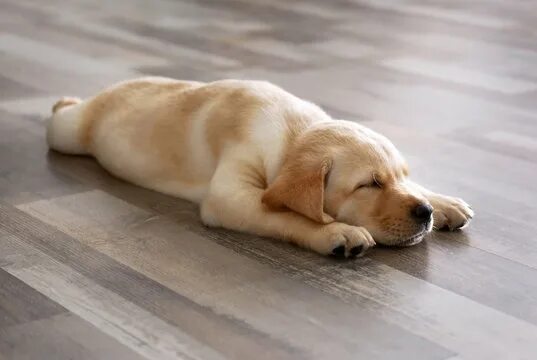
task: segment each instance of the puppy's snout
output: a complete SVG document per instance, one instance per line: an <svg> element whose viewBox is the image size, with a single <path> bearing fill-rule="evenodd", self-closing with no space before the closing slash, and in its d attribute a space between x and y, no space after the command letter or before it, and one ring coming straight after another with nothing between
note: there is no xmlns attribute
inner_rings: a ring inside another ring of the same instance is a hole
<svg viewBox="0 0 537 360"><path fill-rule="evenodd" d="M431 205L424 203L419 203L412 211L412 216L418 223L423 224L429 222L431 218L432 212L433 214L433 209Z"/></svg>

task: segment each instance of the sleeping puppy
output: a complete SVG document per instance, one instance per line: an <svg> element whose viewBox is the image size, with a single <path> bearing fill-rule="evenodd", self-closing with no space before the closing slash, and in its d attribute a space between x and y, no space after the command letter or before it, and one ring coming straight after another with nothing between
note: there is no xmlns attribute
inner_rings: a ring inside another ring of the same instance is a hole
<svg viewBox="0 0 537 360"><path fill-rule="evenodd" d="M206 83L159 78L142 78L117 84L86 100L63 98L56 103L47 130L47 140L51 148L64 153L91 155L108 171L118 177L144 187L199 203L202 221L208 226L221 227L285 240L320 253L348 257L358 256L377 243L388 245L409 246L420 242L433 227L454 230L465 226L473 216L473 211L463 200L430 192L409 180L407 166L402 156L387 138L354 122L333 119L316 105L298 98L267 82L228 80Z"/></svg>

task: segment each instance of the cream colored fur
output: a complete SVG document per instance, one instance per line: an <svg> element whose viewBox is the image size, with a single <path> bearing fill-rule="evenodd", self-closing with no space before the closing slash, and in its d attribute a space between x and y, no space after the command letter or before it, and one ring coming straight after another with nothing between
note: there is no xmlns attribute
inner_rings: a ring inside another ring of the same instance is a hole
<svg viewBox="0 0 537 360"><path fill-rule="evenodd" d="M433 221L417 223L412 214L417 205L432 203L435 227L459 228L467 224L474 213L462 200L433 193L409 181L405 160L386 138L356 123L333 119L316 105L298 98L267 82L228 80L206 83L173 80L164 78L144 78L117 84L88 99L64 98L56 103L46 132L50 148L69 154L86 154L95 157L100 164L116 176L144 187L200 203L202 220L207 224L286 240L322 254L336 253L347 257L361 254L377 242L392 245L409 245L419 242L432 227Z"/></svg>

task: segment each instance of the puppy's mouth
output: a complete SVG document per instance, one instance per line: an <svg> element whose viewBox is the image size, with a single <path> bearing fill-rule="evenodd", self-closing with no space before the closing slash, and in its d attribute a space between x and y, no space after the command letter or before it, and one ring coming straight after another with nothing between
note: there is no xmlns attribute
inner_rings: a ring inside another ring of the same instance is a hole
<svg viewBox="0 0 537 360"><path fill-rule="evenodd" d="M395 246L402 247L406 247L415 245L421 242L424 238L428 231L424 230L420 232L407 239L403 240L403 241L396 244L395 245Z"/></svg>
<svg viewBox="0 0 537 360"><path fill-rule="evenodd" d="M430 222L426 224L422 231L419 232L407 239L403 240L403 241L396 244L394 245L397 246L402 247L406 247L415 245L419 243L424 239L425 235L432 231L432 219Z"/></svg>
<svg viewBox="0 0 537 360"><path fill-rule="evenodd" d="M391 233L387 231L383 232L377 232L375 228L370 231L378 245L381 245L389 247L406 247L415 245L419 243L423 240L426 235L432 231L432 221L426 223L413 231L418 231L407 237L399 232L395 233Z"/></svg>

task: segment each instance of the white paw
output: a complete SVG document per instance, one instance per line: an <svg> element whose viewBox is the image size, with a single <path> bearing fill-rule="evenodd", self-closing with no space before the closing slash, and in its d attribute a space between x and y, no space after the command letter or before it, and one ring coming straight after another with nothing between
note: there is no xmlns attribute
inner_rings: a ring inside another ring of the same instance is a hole
<svg viewBox="0 0 537 360"><path fill-rule="evenodd" d="M312 246L318 253L329 255L333 255L340 258L344 258L360 256L364 254L366 250L376 244L370 233L364 228L335 222L325 226L319 235L323 237Z"/></svg>
<svg viewBox="0 0 537 360"><path fill-rule="evenodd" d="M474 215L474 212L466 202L459 198L440 195L436 195L433 199L429 199L434 209L433 216L434 220L433 225L435 229L448 229L452 231L462 228L469 224Z"/></svg>

